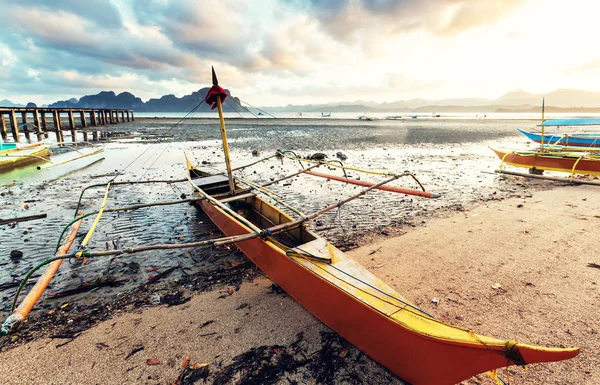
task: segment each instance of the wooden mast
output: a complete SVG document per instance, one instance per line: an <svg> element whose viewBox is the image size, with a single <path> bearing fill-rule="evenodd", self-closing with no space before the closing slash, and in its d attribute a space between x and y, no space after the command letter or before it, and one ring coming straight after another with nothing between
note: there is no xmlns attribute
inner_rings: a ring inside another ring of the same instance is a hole
<svg viewBox="0 0 600 385"><path fill-rule="evenodd" d="M545 126L543 125L544 119L545 121L544 114L545 97L543 97L542 106L542 115L541 122L542 120L541 131L541 146L540 151L543 152L544 152L544 142L545 130Z"/></svg>
<svg viewBox="0 0 600 385"><path fill-rule="evenodd" d="M223 114L222 104L221 97L217 95L216 101L219 115L221 135L222 139L224 153L226 166L229 179L230 193L234 194L235 190L235 186L233 178L232 171L229 154L229 150L226 133L226 129ZM218 82L214 67L212 67L212 81L214 86L218 86Z"/></svg>

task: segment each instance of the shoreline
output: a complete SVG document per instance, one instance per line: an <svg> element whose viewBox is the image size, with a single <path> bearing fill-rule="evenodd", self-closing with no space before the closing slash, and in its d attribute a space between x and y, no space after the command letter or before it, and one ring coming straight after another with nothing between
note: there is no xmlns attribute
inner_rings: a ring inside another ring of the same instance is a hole
<svg viewBox="0 0 600 385"><path fill-rule="evenodd" d="M526 371L511 366L510 378L517 383L600 383L599 359L594 355L599 349L598 320L592 319L594 301L598 299L599 270L585 266L599 254L592 235L600 220L597 204L600 193L590 186L560 186L510 198L476 203L474 207L427 218L426 223L395 228L401 233L374 235L358 241L363 245L347 253L412 302L443 321L487 335L547 346L582 346L579 357L566 362L533 365ZM18 382L34 383L53 374L53 381L65 383L173 382L181 373L180 360L188 354L193 361L209 363L213 383L215 374L232 366L232 359L260 346L280 346L281 354L266 354L262 359L272 363L287 353L298 361L300 356L322 351L333 336L322 337L329 330L283 292L279 294L263 274L241 284L193 294L186 292L180 300L190 298L178 306L160 305L143 309L134 307L82 332L80 336L59 348L54 347L69 340L43 338L9 349L2 347L0 371L6 379L24 371L29 377ZM336 357L331 384L350 374L345 356L359 362L361 378L368 383L381 382L389 372L336 339L335 348L310 361L315 365ZM286 378L315 378L309 362L283 373L279 383L284 384ZM122 358L140 343L145 349L127 360ZM484 374L463 383L492 383ZM40 365L49 354L59 367ZM161 365L146 365L146 360L157 357ZM67 305L64 312L63 321L68 323L70 309ZM159 318L171 326L160 327ZM302 342L292 346L303 332ZM431 301L434 297L440 301L436 307ZM237 376L244 374L243 368L238 368ZM508 178L503 183L514 183L514 179ZM507 377L504 368L498 374Z"/></svg>

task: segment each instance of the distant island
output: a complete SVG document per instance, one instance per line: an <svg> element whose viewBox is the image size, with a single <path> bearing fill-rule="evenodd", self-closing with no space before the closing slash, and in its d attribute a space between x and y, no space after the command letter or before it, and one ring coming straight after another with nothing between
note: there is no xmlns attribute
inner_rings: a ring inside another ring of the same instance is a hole
<svg viewBox="0 0 600 385"><path fill-rule="evenodd" d="M84 96L79 99L73 98L68 100L58 101L43 107L56 108L96 108L119 109L128 109L137 112L188 112L197 107L196 112L207 112L211 111L210 106L203 102L209 88L203 88L199 90L179 98L174 95L165 95L158 99L151 99L146 102L129 92L123 92L117 95L112 91L103 91L95 95L88 95ZM225 90L229 97L223 105L224 112L249 112L246 108L242 106L238 98L231 96L229 90ZM0 106L5 107L25 107L22 105L15 104L6 99L0 102Z"/></svg>
<svg viewBox="0 0 600 385"><path fill-rule="evenodd" d="M533 94L521 90L508 93L497 99L467 98L432 100L420 98L400 101L379 103L367 101L335 102L319 104L260 107L260 110L276 114L280 112L346 112L367 113L371 112L406 113L462 112L466 113L521 112L540 112L542 99L546 97L546 112L557 112L580 113L600 112L600 92L594 92L566 89L561 89L545 94ZM103 91L95 95L87 95L78 99L74 98L49 104L47 107L60 108L99 108L130 109L136 112L188 112L200 104L196 112L209 112L211 107L202 102L209 88L204 88L179 98L173 95L166 95L156 99L151 99L146 102L129 92L123 92L117 95L112 91ZM230 97L223 107L226 112L257 112L256 108L246 108L241 105L239 98L233 96L226 90ZM1 107L24 107L5 99L0 101Z"/></svg>

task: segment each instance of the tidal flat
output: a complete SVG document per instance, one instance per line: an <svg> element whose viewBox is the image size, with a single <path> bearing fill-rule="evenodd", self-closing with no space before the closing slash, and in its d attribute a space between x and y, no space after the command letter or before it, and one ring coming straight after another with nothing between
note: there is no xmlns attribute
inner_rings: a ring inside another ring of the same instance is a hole
<svg viewBox="0 0 600 385"><path fill-rule="evenodd" d="M492 204L499 211L507 201L506 216L528 201L542 190L555 189L556 183L500 176L492 172L501 163L487 146L526 148L529 144L515 129L535 125L535 121L495 120L346 121L289 119L271 120L236 119L227 122L233 167L251 163L282 149L291 150L302 157L321 151L331 161L342 151L347 166L398 173L407 170L414 174L427 190L442 195L434 200L377 191L355 200L309 225L409 298L441 318L464 327L481 323L480 306L455 309L432 307L431 297L473 294L495 283L489 271L476 279L469 278L469 294L452 282L448 288L429 278L450 273L446 284L465 274L465 269L489 269L485 261L502 251L482 252L487 237L494 237L494 244L511 242L494 233L496 216L471 214L471 210ZM349 374L365 381L399 382L390 374L333 334L275 286L233 247L162 251L91 260L86 265L72 262L64 264L35 312L12 340L4 340L0 348L12 356L31 345L25 342L51 337L73 339L65 359L80 355L79 335L83 332L93 338L111 328L124 335L101 343L131 350L140 344L169 360L170 369L165 375L152 374L156 380L178 375L175 362L194 348L176 338L166 351L159 340L146 338L133 330L141 324L153 329L156 316L186 331L181 316L171 317L172 309L195 309L203 314L190 315L189 325L198 322L209 330L200 334L220 342L213 349L197 348L193 358L211 361L211 355L223 356L212 364L232 371L232 376L243 374L245 359L270 360L269 348L264 353L258 345L275 344L298 360L296 369L283 367L284 361L275 363L288 378L316 381L324 374L316 369L334 357L350 357L361 365L359 371L351 370L338 359L333 360L331 383L340 383ZM77 164L48 176L30 169L5 176L0 203L3 218L39 213L49 214L45 220L21 223L0 229L0 253L4 256L2 282L10 282L53 252L62 227L73 218L81 190L91 184L103 184L115 177L117 181L171 180L185 177L184 151L193 162L216 172L224 169L218 122L212 119L193 119L175 127L176 119L139 119L132 123L113 127L101 159L89 159L91 165ZM206 216L188 204L153 207L117 214L105 213L87 250L103 250L164 243L183 243L222 236ZM269 187L303 212L308 214L355 193L362 188L304 175ZM118 186L109 191L108 208L191 197L191 187L186 183ZM274 158L238 172L241 177L264 183L295 172L302 166L295 160ZM474 231L472 220L451 231L452 223L439 227L440 219L471 216L486 223L476 246L464 238ZM245 319L220 312L213 305L227 300L225 307L234 310L248 308L259 323L271 329L244 330ZM264 311L273 307L278 300L299 322L294 327L279 325L280 318L269 319ZM79 210L86 212L98 210L104 193L103 186L84 194ZM116 284L65 296L70 290L112 278ZM3 289L3 316L8 315L15 286ZM384 177L348 170L350 178L378 182ZM488 326L479 330L496 336L513 338L513 331L494 324L502 331L501 335ZM140 380L139 374L124 368L114 379ZM401 178L394 185L416 189L420 186L410 177ZM23 252L23 258L14 262L7 257L15 248ZM322 357L301 361L306 353L321 350ZM343 176L341 169L322 166L322 172ZM82 225L76 246L92 223L90 218ZM182 332L191 343L201 345L200 337ZM545 344L529 332L525 342ZM572 344L578 341L552 339L549 343ZM79 382L79 375L61 378L66 382ZM116 362L102 358L103 365L113 366ZM430 244L445 255L434 256ZM15 365L4 368L8 373L18 369ZM527 223L532 212L518 222ZM452 260L451 267L438 259ZM239 326L229 330L232 321ZM428 265L427 257L437 260ZM394 247L385 246L388 238ZM527 251L515 244L515 250Z"/></svg>
<svg viewBox="0 0 600 385"><path fill-rule="evenodd" d="M505 184L497 175L489 174L501 164L487 146L525 146L527 141L515 129L534 125L532 121L504 120L452 120L434 119L407 121L374 121L311 119L230 119L227 124L233 167L250 163L272 154L278 149L291 150L303 158L316 152L326 153L328 160L337 160L336 154L341 151L347 158L344 165L365 169L399 173L407 171L415 175L427 190L442 195L437 199L426 199L377 191L347 204L311 224L317 231L341 245L356 246L358 237L386 226L414 226L441 211L463 209L477 202L519 194L514 186ZM218 121L214 119L191 119L178 123L178 119L139 118L134 122L111 127L111 139L104 143L105 152L96 159L83 159L68 165L40 171L30 168L1 176L0 217L7 218L42 213L49 215L45 220L19 223L14 227L3 226L0 230L0 255L5 255L0 273L0 283L19 277L36 263L52 255L61 230L74 216L81 190L87 185L105 183L116 176L116 181L168 180L185 178L184 152L196 164L216 172L224 171L224 166ZM217 236L218 231L207 218L193 207L186 204L149 208L123 213L106 213L89 245L88 250L102 250L160 243L188 242ZM274 185L270 188L304 213L311 213L359 191L360 187L304 175ZM208 269L224 250L205 250L150 252L118 259L113 267L130 268L131 261L140 264L137 273L128 275L127 285L137 285L156 273L145 270L159 266L168 268L176 261ZM191 197L191 187L185 182L174 184L142 184L114 187L109 194L107 207L121 207L151 202L179 200L183 196ZM255 182L267 182L297 171L302 166L296 161L271 159L240 171L237 175ZM50 290L57 291L87 281L107 270L107 260L96 260L83 267L66 265L53 282ZM104 187L87 190L78 206L83 213L98 210L104 193ZM379 182L383 177L349 170L348 176L365 181ZM418 189L419 185L410 177L403 177L393 185ZM13 249L23 251L23 258L13 262L7 257ZM342 176L342 170L322 167L320 171ZM13 290L0 292L5 307ZM86 232L93 217L83 223L80 233ZM260 150L260 156L251 155L254 150ZM90 167L78 169L94 161Z"/></svg>

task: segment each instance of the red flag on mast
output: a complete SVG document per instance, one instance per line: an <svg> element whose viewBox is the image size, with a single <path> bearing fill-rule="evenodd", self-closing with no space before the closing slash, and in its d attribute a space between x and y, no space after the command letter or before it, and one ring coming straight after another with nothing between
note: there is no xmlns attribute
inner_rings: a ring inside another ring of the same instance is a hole
<svg viewBox="0 0 600 385"><path fill-rule="evenodd" d="M221 97L221 103L224 103L228 95L227 94L223 88L218 85L213 85L209 91L208 92L205 98L205 102L210 105L211 105L211 110L213 110L218 107L217 106L217 97Z"/></svg>

